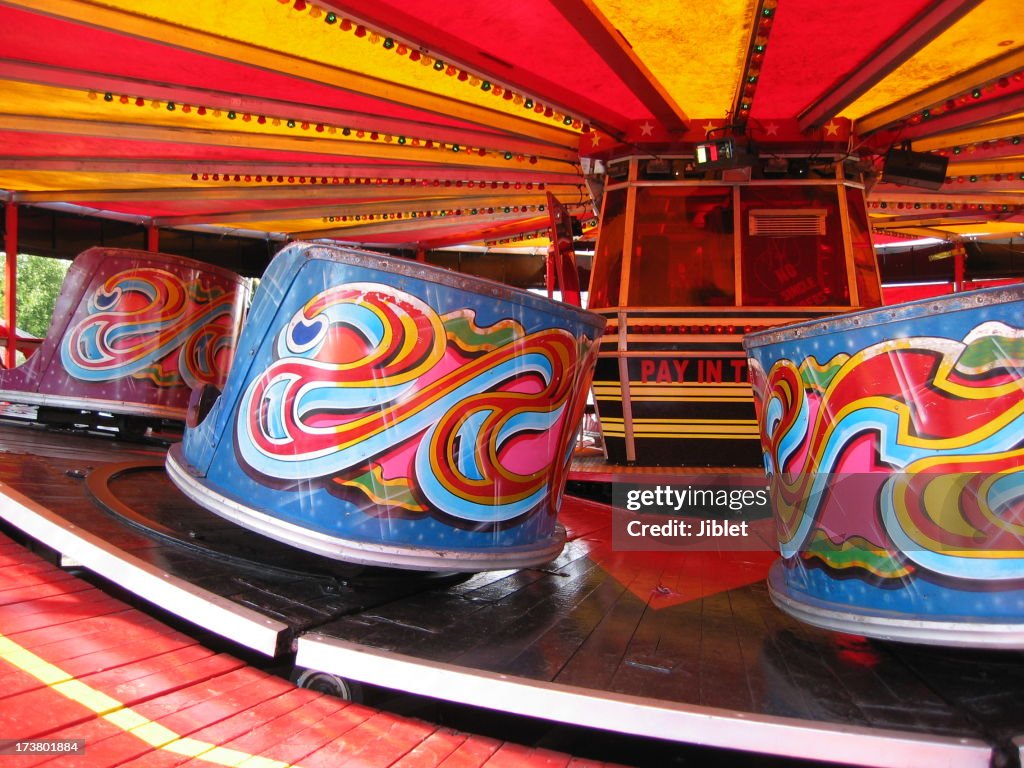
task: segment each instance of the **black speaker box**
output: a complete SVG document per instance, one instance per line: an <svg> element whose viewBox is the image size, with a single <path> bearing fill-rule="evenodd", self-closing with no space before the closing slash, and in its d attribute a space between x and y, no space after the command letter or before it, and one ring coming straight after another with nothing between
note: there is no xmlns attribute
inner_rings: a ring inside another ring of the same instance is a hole
<svg viewBox="0 0 1024 768"><path fill-rule="evenodd" d="M904 149L891 149L886 154L883 166L883 181L891 183L933 190L939 189L945 181L948 159L932 153L916 152Z"/></svg>

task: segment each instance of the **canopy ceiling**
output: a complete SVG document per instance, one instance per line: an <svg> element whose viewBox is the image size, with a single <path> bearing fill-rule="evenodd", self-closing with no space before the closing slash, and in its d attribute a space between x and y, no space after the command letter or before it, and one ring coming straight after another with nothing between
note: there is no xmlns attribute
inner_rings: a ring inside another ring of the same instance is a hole
<svg viewBox="0 0 1024 768"><path fill-rule="evenodd" d="M815 154L828 142L879 169L881 155L896 143L949 155L948 182L935 193L880 182L870 189L870 209L877 226L889 233L944 236L1024 230L1024 6L1017 0L960 2L913 0L663 0L461 0L448 4L418 0L46 0L0 0L0 186L7 200L28 204L61 204L159 227L206 228L273 238L330 238L375 246L432 248L463 243L503 244L528 240L546 232L548 192L585 218L594 211L581 160L622 142L648 152L701 140L711 131L737 131L765 142L785 136L788 150Z"/></svg>

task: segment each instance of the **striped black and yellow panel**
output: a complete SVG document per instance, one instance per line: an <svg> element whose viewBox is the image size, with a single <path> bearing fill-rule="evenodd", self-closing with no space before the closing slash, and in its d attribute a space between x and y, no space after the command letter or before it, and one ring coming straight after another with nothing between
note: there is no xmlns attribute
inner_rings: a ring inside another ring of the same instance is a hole
<svg viewBox="0 0 1024 768"><path fill-rule="evenodd" d="M616 359L599 360L598 375L592 387L610 460L616 463L632 461L643 465L700 466L743 466L758 467L762 465L760 445L750 386L746 381L710 384L674 381L650 381L637 374L637 361L627 360L630 379L625 394L617 376L619 365ZM616 379L600 377L603 368L616 375ZM633 458L627 447L627 437L631 438Z"/></svg>
<svg viewBox="0 0 1024 768"><path fill-rule="evenodd" d="M610 462L650 466L763 467L762 453L742 338L745 333L802 319L803 314L785 310L752 311L735 308L724 310L674 311L634 309L615 312L603 337L592 387Z"/></svg>

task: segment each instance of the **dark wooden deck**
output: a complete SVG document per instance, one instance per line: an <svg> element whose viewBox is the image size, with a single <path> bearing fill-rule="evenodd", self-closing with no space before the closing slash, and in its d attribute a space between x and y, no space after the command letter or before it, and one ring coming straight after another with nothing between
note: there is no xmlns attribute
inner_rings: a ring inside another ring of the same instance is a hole
<svg viewBox="0 0 1024 768"><path fill-rule="evenodd" d="M298 648L298 664L361 681L484 707L648 737L812 759L871 765L1019 765L1019 740L1024 732L1024 653L935 648L879 642L824 631L798 623L771 605L764 579L773 555L766 551L621 552L611 547L609 507L580 499L568 498L562 516L571 538L560 558L546 568L442 578L357 568L306 556L225 524L181 497L159 469L160 451L28 430L1 427L0 515L19 528L170 611L183 596L208 608L181 611L190 620L270 655ZM98 468L114 497L164 529L162 536L145 535L132 521L97 503L85 477ZM109 471L111 462L152 462L127 472ZM271 571L245 564L261 558L276 565ZM219 550L223 558L210 558L203 549Z"/></svg>
<svg viewBox="0 0 1024 768"><path fill-rule="evenodd" d="M339 619L299 639L299 661L328 660L331 649L343 660L331 670L392 685L388 663L415 665L449 671L448 687L462 690L466 701L480 704L479 689L502 690L532 713L569 718L614 703L610 727L655 737L671 726L674 739L827 760L889 765L986 765L992 751L1012 756L1014 739L1024 728L1024 711L1017 702L1024 689L1024 654L902 645L831 633L796 622L770 603L764 578L771 557L762 552L626 553L611 551L608 527L593 525L608 514L595 505L573 504L564 520L569 529L584 530L549 570L482 575L440 593L424 593ZM530 681L515 690L503 678Z"/></svg>
<svg viewBox="0 0 1024 768"><path fill-rule="evenodd" d="M49 763L63 767L245 765L257 768L364 766L463 766L561 768L605 765L549 751L455 731L303 689L248 665L227 653L217 653L50 564L0 534L0 735L22 742L21 750L31 750L46 742L63 742L69 752L14 752L15 746L5 743L0 763L13 768Z"/></svg>

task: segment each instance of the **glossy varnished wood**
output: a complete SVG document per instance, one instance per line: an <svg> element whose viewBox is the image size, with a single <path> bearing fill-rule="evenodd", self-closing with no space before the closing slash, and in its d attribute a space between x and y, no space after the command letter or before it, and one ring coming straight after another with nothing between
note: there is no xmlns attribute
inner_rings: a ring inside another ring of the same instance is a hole
<svg viewBox="0 0 1024 768"><path fill-rule="evenodd" d="M742 718L779 718L812 728L905 733L916 739L962 739L990 746L1002 760L1018 752L1012 741L1024 731L1018 696L1024 689L1024 653L925 649L832 633L801 624L773 607L764 578L774 554L768 551L620 552L612 547L608 506L568 497L561 516L570 538L560 557L544 568L490 572L454 579L394 578L394 574L322 563L305 572L267 574L232 559L227 564L180 543L152 537L97 505L88 495L83 477L90 467L139 456L134 446L124 453L112 442L74 452L42 432L18 433L12 438L0 427L0 443L9 446L0 474L6 484L129 552L217 595L285 623L289 637L301 643L312 635L358 645L368 653L396 654L429 668L439 666L576 691L595 700L620 695L659 706L725 713ZM207 544L274 562L310 566L303 555L219 521L189 502L158 471L119 476L109 484L117 496L187 539L192 531ZM16 594L0 589L0 608L76 583L57 570L41 576L28 569ZM448 740L430 735L430 749L448 749ZM35 620L28 614L16 618L28 626Z"/></svg>
<svg viewBox="0 0 1024 768"><path fill-rule="evenodd" d="M550 569L483 575L442 593L416 595L348 616L319 628L319 635L382 651L489 673L498 673L592 692L594 696L625 694L656 703L787 719L821 727L850 727L988 742L999 754L1010 755L1024 719L1018 706L1009 703L1024 690L1024 653L925 649L827 632L797 622L771 604L763 578L774 555L767 552L628 553L611 551L607 508L574 499L562 517L570 531L581 531Z"/></svg>
<svg viewBox="0 0 1024 768"><path fill-rule="evenodd" d="M281 648L287 648L296 634L343 615L364 610L414 592L434 588L440 579L430 574L415 575L355 566L305 553L243 529L208 512L184 497L169 480L160 463L162 451L134 445L23 428L0 427L0 441L10 452L0 467L0 481L48 509L58 511L61 519L99 538L106 544L191 585L286 624L289 629L281 639ZM87 486L89 472L105 470L106 466L126 461L151 464L141 470L118 475L109 482L112 496L140 512L138 520L129 520L110 511ZM156 528L178 535L178 540L148 534L144 519L151 520Z"/></svg>
<svg viewBox="0 0 1024 768"><path fill-rule="evenodd" d="M456 731L299 688L225 653L218 653L46 562L0 534L0 666L0 731L6 739L76 740L80 747L75 753L0 756L3 764L18 768L51 762L55 765L88 768L117 765L144 768L192 765L301 765L306 768L347 765L430 766L448 765L599 768L604 764ZM43 595L33 588L42 583L52 587Z"/></svg>

